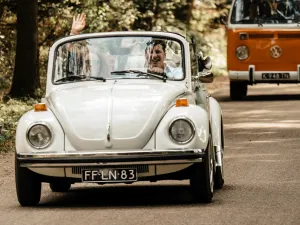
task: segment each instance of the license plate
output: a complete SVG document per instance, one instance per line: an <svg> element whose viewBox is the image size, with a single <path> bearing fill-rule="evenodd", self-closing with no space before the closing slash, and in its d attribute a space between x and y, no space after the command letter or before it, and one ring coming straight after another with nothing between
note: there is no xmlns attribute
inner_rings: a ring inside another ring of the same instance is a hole
<svg viewBox="0 0 300 225"><path fill-rule="evenodd" d="M262 79L272 79L270 80L276 79L274 80L279 79L290 79L290 74L288 73L262 73Z"/></svg>
<svg viewBox="0 0 300 225"><path fill-rule="evenodd" d="M136 169L108 168L110 169L108 169L102 168L100 169L82 170L82 182L128 182L137 181L137 173Z"/></svg>

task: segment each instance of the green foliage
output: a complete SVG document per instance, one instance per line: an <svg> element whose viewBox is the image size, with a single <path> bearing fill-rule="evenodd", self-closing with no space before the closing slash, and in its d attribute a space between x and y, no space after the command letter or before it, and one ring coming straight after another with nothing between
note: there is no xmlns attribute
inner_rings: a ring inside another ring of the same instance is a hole
<svg viewBox="0 0 300 225"><path fill-rule="evenodd" d="M187 37L193 36L195 41L200 49L207 55L211 56L213 62L214 74L226 74L226 40L224 28L219 22L219 18L227 13L230 5L232 1L226 0L133 0L65 0L61 1L53 0L38 0L38 33L39 55L39 66L41 89L36 90L41 97L45 90L46 71L47 69L49 48L57 39L69 35L74 14L84 12L87 16L87 26L84 32L128 31L132 30L161 31L177 32ZM2 94L8 91L11 84L14 67L16 42L16 12L17 0L0 0L0 99ZM29 99L21 101L12 99L5 103L0 100L0 127L3 127L0 136L0 149L8 149L13 147L12 143L14 139L17 122L22 114L30 109L35 101Z"/></svg>
<svg viewBox="0 0 300 225"><path fill-rule="evenodd" d="M24 98L23 100L16 100L12 99L8 100L5 104L1 99L0 102L0 152L4 152L14 148L14 143L16 127L17 127L18 121L23 114L33 108L33 105L37 103L37 100L33 99Z"/></svg>

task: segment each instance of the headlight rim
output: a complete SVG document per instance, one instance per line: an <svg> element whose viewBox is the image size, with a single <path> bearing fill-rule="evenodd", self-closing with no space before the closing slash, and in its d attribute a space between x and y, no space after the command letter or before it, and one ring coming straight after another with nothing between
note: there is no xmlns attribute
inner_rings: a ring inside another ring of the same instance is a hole
<svg viewBox="0 0 300 225"><path fill-rule="evenodd" d="M49 124L45 122L40 121L38 122L34 122L29 125L26 132L26 139L29 145L34 148L37 149L44 149L48 147L52 142L54 138L54 134ZM29 131L35 126L37 125L42 125L44 126L50 131L51 137L47 144L40 147L35 146L30 142L29 137Z"/></svg>
<svg viewBox="0 0 300 225"><path fill-rule="evenodd" d="M241 61L243 61L249 58L249 48L245 45L240 45L242 46L238 46L236 49L235 54L236 52L236 57ZM241 48L245 48L247 51L247 57L246 58L242 58L238 57L238 53L237 55L239 49Z"/></svg>
<svg viewBox="0 0 300 225"><path fill-rule="evenodd" d="M180 117L175 117L169 124L168 132L169 136L169 137L174 143L182 145L189 143L195 136L196 130L195 126L191 119L188 118L184 116L178 116ZM192 129L192 134L190 138L186 141L182 142L177 141L173 138L171 134L171 130L173 123L174 123L179 120L186 120L184 121L188 122Z"/></svg>

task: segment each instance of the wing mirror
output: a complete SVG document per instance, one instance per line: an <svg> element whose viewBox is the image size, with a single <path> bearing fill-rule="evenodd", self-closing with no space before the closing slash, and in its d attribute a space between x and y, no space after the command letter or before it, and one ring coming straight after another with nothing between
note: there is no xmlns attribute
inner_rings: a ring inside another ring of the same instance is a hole
<svg viewBox="0 0 300 225"><path fill-rule="evenodd" d="M212 61L210 57L206 57L205 60L201 51L198 54L198 60L199 72L202 72L204 69L209 70L212 68Z"/></svg>
<svg viewBox="0 0 300 225"><path fill-rule="evenodd" d="M227 24L228 19L228 15L226 12L224 15L220 16L220 24L221 24L225 25L226 29L228 26L228 22Z"/></svg>
<svg viewBox="0 0 300 225"><path fill-rule="evenodd" d="M210 70L212 67L212 62L210 57L206 57L203 62L204 64L204 68L208 70Z"/></svg>
<svg viewBox="0 0 300 225"><path fill-rule="evenodd" d="M214 76L212 72L198 72L197 76L194 77L193 76L192 81L199 81L203 83L212 83L214 78Z"/></svg>

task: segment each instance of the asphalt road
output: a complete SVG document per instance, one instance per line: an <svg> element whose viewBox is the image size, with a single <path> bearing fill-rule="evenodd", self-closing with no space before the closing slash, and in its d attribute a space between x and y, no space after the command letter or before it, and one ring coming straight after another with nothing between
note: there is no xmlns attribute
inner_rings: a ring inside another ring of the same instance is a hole
<svg viewBox="0 0 300 225"><path fill-rule="evenodd" d="M43 185L42 197L39 206L28 208L20 207L17 201L14 182L13 154L0 155L0 225L15 224L41 225L48 224L97 225L130 224L138 225L143 224L159 224L163 225L172 224L250 224L300 224L300 100L300 85L259 85L249 88L249 95L244 101L232 102L228 96L228 86L224 85L220 90L212 94L221 104L224 116L225 136L225 185L223 189L215 192L213 202L209 204L193 204L190 197L188 182L165 182L151 183L147 182L130 185L101 186L95 185L73 185L70 192L62 194L52 193L47 185Z"/></svg>

